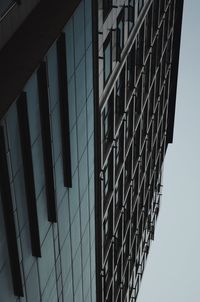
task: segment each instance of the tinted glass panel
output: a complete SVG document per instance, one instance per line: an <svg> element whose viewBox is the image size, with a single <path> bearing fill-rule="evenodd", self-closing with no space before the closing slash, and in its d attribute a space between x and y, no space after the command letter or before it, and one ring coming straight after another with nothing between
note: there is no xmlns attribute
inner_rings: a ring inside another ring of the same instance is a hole
<svg viewBox="0 0 200 302"><path fill-rule="evenodd" d="M112 67L112 56L111 41L110 34L105 42L104 47L104 81L105 83L108 79L110 75Z"/></svg>

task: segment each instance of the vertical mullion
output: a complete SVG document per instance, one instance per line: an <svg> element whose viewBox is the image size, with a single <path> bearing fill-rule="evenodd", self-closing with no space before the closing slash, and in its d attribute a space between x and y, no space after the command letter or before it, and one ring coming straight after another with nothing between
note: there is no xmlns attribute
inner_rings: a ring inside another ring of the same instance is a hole
<svg viewBox="0 0 200 302"><path fill-rule="evenodd" d="M64 181L64 185L67 187L72 187L72 183L71 162L70 144L69 121L69 115L68 100L67 77L67 73L66 52L65 39L65 35L66 34L62 33L57 42L58 67L59 86L60 96L60 103L61 125L62 139L63 161Z"/></svg>
<svg viewBox="0 0 200 302"><path fill-rule="evenodd" d="M47 206L48 216L48 220L51 222L57 222L56 202L55 197L54 181L53 168L53 164L51 144L51 133L49 115L49 107L47 78L47 74L46 63L42 62L40 67L38 71L38 79L39 97L40 111L40 115L42 134L42 138L44 154L45 175L46 183Z"/></svg>
<svg viewBox="0 0 200 302"><path fill-rule="evenodd" d="M5 139L3 127L1 125L0 130L0 171L1 169L0 177L0 181L2 205L3 209L6 232L10 264L11 268L12 279L14 292L14 295L24 297L23 290L22 279L20 267L19 255L17 241L15 225L13 210L11 190L10 187L9 175L6 154Z"/></svg>
<svg viewBox="0 0 200 302"><path fill-rule="evenodd" d="M20 137L22 150L22 154L24 171L25 181L26 195L28 211L30 231L32 252L32 256L41 257L41 249L40 244L39 229L37 211L36 199L34 179L33 166L32 158L31 145L29 125L28 118L27 105L26 94L23 92L17 102L18 116L20 132Z"/></svg>

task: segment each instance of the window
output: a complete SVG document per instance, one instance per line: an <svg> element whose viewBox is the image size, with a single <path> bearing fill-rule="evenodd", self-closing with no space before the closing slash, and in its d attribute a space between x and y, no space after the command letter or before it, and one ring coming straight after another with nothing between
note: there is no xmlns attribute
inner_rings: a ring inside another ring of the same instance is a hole
<svg viewBox="0 0 200 302"><path fill-rule="evenodd" d="M172 59L171 57L173 56L171 56L172 52L172 48L171 50L172 46L172 36L171 36L168 41L166 51L166 59L167 69L168 69Z"/></svg>
<svg viewBox="0 0 200 302"><path fill-rule="evenodd" d="M138 0L138 15L139 15L141 11L144 4L144 0Z"/></svg>
<svg viewBox="0 0 200 302"><path fill-rule="evenodd" d="M121 56L121 53L123 49L124 45L124 10L122 10L117 19L117 31L116 40L117 38L116 45L117 57L117 61L119 61Z"/></svg>
<svg viewBox="0 0 200 302"><path fill-rule="evenodd" d="M175 12L174 7L174 1L171 1L169 9L170 9L169 25L169 27L170 31L172 27L173 26L174 18L174 10Z"/></svg>
<svg viewBox="0 0 200 302"><path fill-rule="evenodd" d="M168 29L169 15L169 8L166 13L165 18L164 25L165 23L164 28L164 46L166 44L168 36Z"/></svg>
<svg viewBox="0 0 200 302"><path fill-rule="evenodd" d="M145 58L148 53L149 49L151 45L151 41L152 29L152 4L149 10L148 14L145 21Z"/></svg>
<svg viewBox="0 0 200 302"><path fill-rule="evenodd" d="M128 11L128 30L129 34L134 25L135 21L135 0L129 0Z"/></svg>
<svg viewBox="0 0 200 302"><path fill-rule="evenodd" d="M156 81L155 96L155 101L154 108L155 108L157 103L160 92L161 85L160 80L160 75L161 71L160 73L160 68L159 68L156 75Z"/></svg>
<svg viewBox="0 0 200 302"><path fill-rule="evenodd" d="M110 282L112 275L112 249L110 249L108 256L108 258L105 264L104 270L105 276L105 287L107 293L107 291L109 286L108 286Z"/></svg>
<svg viewBox="0 0 200 302"><path fill-rule="evenodd" d="M126 114L126 150L128 146L133 135L133 102L132 100L129 106L128 111Z"/></svg>
<svg viewBox="0 0 200 302"><path fill-rule="evenodd" d="M132 171L132 146L129 151L128 155L125 162L125 189L127 190L129 186L131 181Z"/></svg>
<svg viewBox="0 0 200 302"><path fill-rule="evenodd" d="M118 124L119 123L124 111L125 92L125 68L123 68L119 77L117 80L116 85L116 95L115 112L116 124Z"/></svg>
<svg viewBox="0 0 200 302"><path fill-rule="evenodd" d="M111 240L113 232L112 228L113 222L113 206L112 201L111 203L108 210L107 211L104 218L103 227L104 243L104 251L106 252L109 245L109 241Z"/></svg>
<svg viewBox="0 0 200 302"><path fill-rule="evenodd" d="M115 285L115 300L116 298L120 288L121 276L121 261L118 262L120 263L118 263L114 279Z"/></svg>
<svg viewBox="0 0 200 302"><path fill-rule="evenodd" d="M148 128L147 124L148 126L148 102L147 102L144 109L143 116L143 129L144 135L146 135Z"/></svg>
<svg viewBox="0 0 200 302"><path fill-rule="evenodd" d="M135 73L135 44L134 44L128 56L127 61L127 83L128 97L129 97L134 87Z"/></svg>
<svg viewBox="0 0 200 302"><path fill-rule="evenodd" d="M115 157L115 163L116 171L117 173L115 174L119 174L118 173L119 168L123 162L123 158L124 142L124 128L122 124L122 127L120 129L119 134L116 140Z"/></svg>
<svg viewBox="0 0 200 302"><path fill-rule="evenodd" d="M115 264L116 264L119 257L120 251L121 253L122 241L122 218L121 218L118 225L117 230L115 234L114 249L114 260ZM121 263L121 259L120 257L119 263L121 264L120 261Z"/></svg>
<svg viewBox="0 0 200 302"><path fill-rule="evenodd" d="M110 153L106 166L104 170L104 198L107 198L108 194L112 191L113 185L113 155L111 151L111 155Z"/></svg>
<svg viewBox="0 0 200 302"><path fill-rule="evenodd" d="M157 105L156 110L154 114L154 135L156 135L158 130L158 107Z"/></svg>
<svg viewBox="0 0 200 302"><path fill-rule="evenodd" d="M103 18L104 22L110 12L112 8L112 0L103 0Z"/></svg>
<svg viewBox="0 0 200 302"><path fill-rule="evenodd" d="M158 0L154 0L153 15L153 35L154 37L157 30L158 26L159 7L159 2Z"/></svg>
<svg viewBox="0 0 200 302"><path fill-rule="evenodd" d="M112 302L113 300L113 293L112 286L111 286L107 297L105 301L108 302Z"/></svg>
<svg viewBox="0 0 200 302"><path fill-rule="evenodd" d="M105 154L109 146L112 141L113 137L113 102L114 94L113 91L105 106L103 110L102 116L103 136L103 150Z"/></svg>
<svg viewBox="0 0 200 302"><path fill-rule="evenodd" d="M160 21L162 19L165 7L165 0L161 0L162 1L159 1L160 5L160 9L159 18Z"/></svg>
<svg viewBox="0 0 200 302"><path fill-rule="evenodd" d="M150 81L152 82L153 79L155 74L156 68L157 52L157 47L158 41L157 37L154 41L153 47L152 47L151 62L151 77Z"/></svg>
<svg viewBox="0 0 200 302"><path fill-rule="evenodd" d="M135 101L135 127L137 124L138 120L140 117L142 109L142 93L143 95L142 90L142 76L141 76L136 90Z"/></svg>
<svg viewBox="0 0 200 302"><path fill-rule="evenodd" d="M124 233L125 231L124 235L125 235L127 228L130 218L131 210L130 212L131 198L131 189L128 194L128 195L125 206L124 211Z"/></svg>
<svg viewBox="0 0 200 302"><path fill-rule="evenodd" d="M115 192L115 214L116 222L118 218L122 207L123 199L123 173L121 173L118 183L117 188Z"/></svg>
<svg viewBox="0 0 200 302"><path fill-rule="evenodd" d="M145 102L147 95L149 91L149 86L150 82L149 84L150 76L150 56L149 56L144 69L144 91L143 89L144 93L144 102Z"/></svg>
<svg viewBox="0 0 200 302"><path fill-rule="evenodd" d="M133 241L134 236L135 238L137 227L137 206L135 206L132 214L131 225L131 240Z"/></svg>
<svg viewBox="0 0 200 302"><path fill-rule="evenodd" d="M103 52L104 74L104 84L106 84L108 80L112 70L112 48L111 39L111 35L109 34L104 44L103 48Z"/></svg>
<svg viewBox="0 0 200 302"><path fill-rule="evenodd" d="M139 126L136 131L136 133L134 139L134 148L133 152L134 156L133 161L133 167L134 165L133 171L135 168L138 160L140 149L140 131Z"/></svg>
<svg viewBox="0 0 200 302"><path fill-rule="evenodd" d="M123 268L125 268L125 266L128 260L129 250L129 231L128 234L127 234L125 242L123 246Z"/></svg>
<svg viewBox="0 0 200 302"><path fill-rule="evenodd" d="M136 255L135 256L136 252L136 240L133 241L135 242L131 242L132 246L131 251L130 255L131 253L130 266L130 270L131 274L132 274L135 263L135 259ZM132 236L135 234L134 229L132 234L132 228L131 230L131 239L132 241Z"/></svg>
<svg viewBox="0 0 200 302"><path fill-rule="evenodd" d="M155 82L154 82L151 88L149 100L149 123L150 125L150 121L151 121L154 109L154 104L155 88Z"/></svg>
<svg viewBox="0 0 200 302"><path fill-rule="evenodd" d="M163 47L163 22L159 30L158 40L157 53L157 66L159 65L162 53Z"/></svg>
<svg viewBox="0 0 200 302"><path fill-rule="evenodd" d="M137 41L136 50L137 50L136 55L136 64L137 70L136 68L137 73L136 71L137 79L139 75L143 66L143 59L144 53L143 55L144 49L144 22L140 30L138 36L137 34L137 38L136 43Z"/></svg>
<svg viewBox="0 0 200 302"><path fill-rule="evenodd" d="M145 145L142 151L141 157L140 168L140 173L141 177L142 177L145 171L146 167L146 150Z"/></svg>

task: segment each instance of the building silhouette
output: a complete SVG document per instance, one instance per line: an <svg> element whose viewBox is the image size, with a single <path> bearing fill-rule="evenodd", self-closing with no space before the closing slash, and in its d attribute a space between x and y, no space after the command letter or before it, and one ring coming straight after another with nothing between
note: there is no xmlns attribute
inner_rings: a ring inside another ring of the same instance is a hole
<svg viewBox="0 0 200 302"><path fill-rule="evenodd" d="M154 229L160 206L163 163L168 144L173 142L173 133L183 4L183 0L106 0L94 0L55 1L40 0L21 1L3 0L0 5L0 191L0 302L38 302L76 301L93 302L119 302L136 300L151 241L154 237Z"/></svg>

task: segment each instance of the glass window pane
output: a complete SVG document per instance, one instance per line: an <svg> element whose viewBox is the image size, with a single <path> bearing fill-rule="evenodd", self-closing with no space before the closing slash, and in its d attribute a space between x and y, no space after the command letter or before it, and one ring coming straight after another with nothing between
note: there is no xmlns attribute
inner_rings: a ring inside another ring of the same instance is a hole
<svg viewBox="0 0 200 302"><path fill-rule="evenodd" d="M42 143L41 136L39 136L39 137L34 144L32 148L32 158L33 162L34 178L35 185L36 197L38 196L45 184L44 166L43 155Z"/></svg>
<svg viewBox="0 0 200 302"><path fill-rule="evenodd" d="M76 70L76 96L77 112L77 116L79 115L86 101L86 87L85 70L85 58L83 58L83 59Z"/></svg>
<svg viewBox="0 0 200 302"><path fill-rule="evenodd" d="M85 38L86 44L86 50L92 41L92 14L91 9L92 3L91 5L91 0L85 0L85 30L86 40Z"/></svg>
<svg viewBox="0 0 200 302"><path fill-rule="evenodd" d="M77 122L78 126L78 153L79 161L85 149L87 144L87 135L86 118L86 108L85 106L81 113L79 117Z"/></svg>
<svg viewBox="0 0 200 302"><path fill-rule="evenodd" d="M68 83L68 98L69 114L69 118L70 130L72 129L75 123L76 119L76 111L75 94L75 79L73 75L69 82Z"/></svg>
<svg viewBox="0 0 200 302"><path fill-rule="evenodd" d="M109 35L104 45L104 84L107 81L110 75L112 67L112 55L111 44L111 40L110 35Z"/></svg>
<svg viewBox="0 0 200 302"><path fill-rule="evenodd" d="M8 140L9 141L10 157L11 162L13 177L19 169L21 164L22 164L22 156L20 139L20 135L18 121L16 106L16 104L13 104L13 106L11 106L6 116L6 121Z"/></svg>
<svg viewBox="0 0 200 302"><path fill-rule="evenodd" d="M85 191L88 184L88 168L87 155L87 151L86 149L80 161L79 166L79 179L80 193L80 197L81 199Z"/></svg>
<svg viewBox="0 0 200 302"><path fill-rule="evenodd" d="M49 51L47 55L48 62L48 66L49 88L50 109L50 110L54 108L55 104L59 101L59 91L58 72L57 51L57 46L55 42L54 44Z"/></svg>
<svg viewBox="0 0 200 302"><path fill-rule="evenodd" d="M72 242L71 240L72 246L72 257L74 258L79 245L80 245L80 222L79 211L78 211L75 217L71 226L71 234Z"/></svg>
<svg viewBox="0 0 200 302"><path fill-rule="evenodd" d="M78 162L77 151L77 134L76 123L74 127L71 131L70 134L70 140L71 156L71 165L72 175L73 175L77 167Z"/></svg>
<svg viewBox="0 0 200 302"><path fill-rule="evenodd" d="M87 96L87 98L90 93L93 87L93 75L92 58L93 57L92 50L92 45L87 49L86 54L86 82Z"/></svg>
<svg viewBox="0 0 200 302"><path fill-rule="evenodd" d="M41 131L40 118L39 99L39 95L37 81L36 73L35 72L27 83L24 89L27 95L27 106L28 112L29 126L30 130L31 144L33 144L36 139L39 135Z"/></svg>
<svg viewBox="0 0 200 302"><path fill-rule="evenodd" d="M75 67L77 67L82 58L84 54L85 47L84 40L85 40L84 33L85 33L84 26L84 2L82 1L75 12L74 17L74 31L75 35L74 36L75 54Z"/></svg>
<svg viewBox="0 0 200 302"><path fill-rule="evenodd" d="M68 22L65 28L64 27L64 31L66 35L66 40L65 38L66 43L66 47L67 57L66 55L67 61L67 79L69 80L74 72L74 41L73 28L73 24L72 19L73 21L72 17Z"/></svg>

